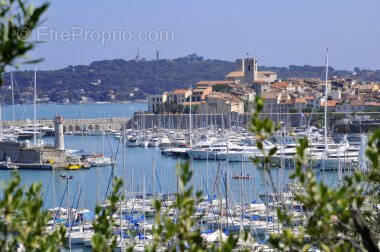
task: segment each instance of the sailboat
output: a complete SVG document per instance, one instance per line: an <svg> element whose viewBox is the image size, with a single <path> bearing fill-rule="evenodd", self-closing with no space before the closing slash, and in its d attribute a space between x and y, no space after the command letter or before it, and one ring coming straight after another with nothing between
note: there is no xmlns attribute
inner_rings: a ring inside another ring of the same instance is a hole
<svg viewBox="0 0 380 252"><path fill-rule="evenodd" d="M342 143L337 143L329 142L328 133L327 109L328 103L328 80L329 48L326 52L325 75L325 81L324 104L324 125L323 132L322 141L312 140L307 151L309 158L313 164L313 167L324 173L326 171L345 170L350 169L358 164L359 158L359 150L355 147L350 145L347 140Z"/></svg>
<svg viewBox="0 0 380 252"><path fill-rule="evenodd" d="M33 146L40 146L43 144L40 140L39 142L38 139L41 139L45 134L38 129L40 128L37 124L37 71L38 70L34 69L33 86L33 122L30 124L24 125L23 127L19 128L13 127L13 131L16 136L17 136L17 140L32 140L33 138ZM43 127L43 131L49 132L50 135L54 132L52 128ZM13 107L13 120L15 120L14 101L14 97L13 97L12 96ZM13 90L13 76L12 74L11 81L12 89ZM12 90L12 95L13 96L15 95L14 94Z"/></svg>

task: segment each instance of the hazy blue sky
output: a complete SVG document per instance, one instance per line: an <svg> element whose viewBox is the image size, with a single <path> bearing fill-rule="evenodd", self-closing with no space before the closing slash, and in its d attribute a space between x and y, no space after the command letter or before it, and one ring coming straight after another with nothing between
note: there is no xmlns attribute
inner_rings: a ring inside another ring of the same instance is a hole
<svg viewBox="0 0 380 252"><path fill-rule="evenodd" d="M64 67L68 65L87 64L95 60L120 58L129 59L134 58L139 47L141 57L152 59L156 49L160 49L162 58L171 58L196 53L207 58L234 60L248 53L258 58L261 65L287 66L291 64L304 65L323 65L325 48L329 47L331 51L331 64L338 69L351 69L356 66L380 69L380 0L354 0L291 0L287 1L279 0L238 0L234 1L228 0L114 0L110 1L88 0L57 0L52 2L39 35L44 40L53 40L45 33L51 30L72 32L73 26L85 32L106 31L112 32L120 30L132 32L134 41L108 41L103 46L101 41L93 41L83 35L69 41L51 41L40 44L31 55L46 58L40 65L40 69L52 69ZM149 32L174 31L174 41L151 42L141 41L136 38L141 31Z"/></svg>

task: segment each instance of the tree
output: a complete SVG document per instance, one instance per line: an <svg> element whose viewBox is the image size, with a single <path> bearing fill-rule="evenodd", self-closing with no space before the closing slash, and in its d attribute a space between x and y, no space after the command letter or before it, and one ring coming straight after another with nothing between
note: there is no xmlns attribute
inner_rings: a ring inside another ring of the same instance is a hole
<svg viewBox="0 0 380 252"><path fill-rule="evenodd" d="M194 197L192 196L194 188L188 184L191 180L193 173L190 169L190 162L178 164L177 166L178 182L178 193L176 193L174 203L171 209L179 215L176 220L168 216L169 209L163 208L161 203L158 199L154 203L156 212L155 221L153 232L154 238L154 243L151 247L147 247L147 251L170 251L195 251L199 252L204 251L231 251L236 248L238 239L230 235L226 241L222 242L220 246L215 246L207 247L201 235L201 231L196 225L201 217L195 217L196 210L196 206L202 202L201 191L196 192Z"/></svg>
<svg viewBox="0 0 380 252"><path fill-rule="evenodd" d="M117 237L114 233L115 222L113 216L117 211L117 203L120 203L123 198L122 194L119 192L123 184L121 180L117 178L114 179L112 193L108 196L108 201L106 206L102 207L97 205L95 209L95 221L93 222L94 236L92 237L91 244L94 251L99 252L109 252L113 251L116 247L117 243Z"/></svg>
<svg viewBox="0 0 380 252"><path fill-rule="evenodd" d="M15 172L12 177L4 187L0 199L0 251L15 251L19 248L23 248L27 251L59 251L65 240L65 230L63 226L57 228L50 231L46 229L51 217L49 213L42 209L43 203L41 195L41 183L34 183L26 190L20 186L20 176ZM36 8L31 4L27 5L25 1L19 0L0 1L0 86L3 82L2 76L7 66L17 66L20 58L24 57L26 53L34 48L35 43L27 41L31 33L36 27L42 15L48 7L46 3ZM21 63L33 63L38 62L38 60L27 60Z"/></svg>
<svg viewBox="0 0 380 252"><path fill-rule="evenodd" d="M23 248L27 251L59 251L65 240L65 228L60 226L51 231L47 229L51 216L47 211L42 210L43 202L41 195L41 183L34 183L26 190L20 186L20 176L15 171L10 179L5 185L2 191L2 195L0 199L0 251L15 251L19 248Z"/></svg>
<svg viewBox="0 0 380 252"><path fill-rule="evenodd" d="M286 251L304 251L313 246L325 251L379 251L380 243L380 214L379 204L380 176L380 168L379 164L380 156L380 131L376 131L370 140L367 152L367 156L371 162L371 167L368 172L364 172L358 171L345 177L341 185L335 188L330 187L322 181L318 182L315 177L314 172L310 169L304 170L307 165L307 158L305 154L305 150L308 146L308 141L304 139L300 141L300 145L297 149L298 154L297 165L295 172L291 177L303 188L302 193L296 194L296 201L303 206L304 210L307 214L298 220L301 224L296 226L295 222L296 218L289 213L279 211L278 213L286 227L280 235L273 234L270 241L275 248ZM294 232L295 227L299 228L299 233Z"/></svg>
<svg viewBox="0 0 380 252"><path fill-rule="evenodd" d="M31 33L38 25L42 15L48 7L47 2L38 7L34 8L33 4L26 4L26 1L18 0L0 1L0 76L4 73L7 66L18 66L18 59L25 57L26 53L34 48L36 42L29 42L28 40L30 37ZM31 59L20 62L23 63L35 63L40 61L40 59L29 60ZM3 82L2 77L0 79L0 86Z"/></svg>
<svg viewBox="0 0 380 252"><path fill-rule="evenodd" d="M201 235L201 231L196 225L201 217L194 217L196 212L196 205L203 201L201 197L202 193L199 191L195 193L195 197L193 197L193 187L189 185L193 173L190 169L190 162L181 163L177 166L178 182L178 193L175 194L174 204L168 209L164 208L159 200L154 200L154 205L156 212L153 230L154 241L152 245L145 248L146 251L195 251L199 252L204 251L231 251L236 247L238 239L231 236L219 246L213 246L208 248ZM113 231L115 224L113 218L117 211L117 203L123 200L122 194L119 191L122 186L121 180L116 178L114 181L111 194L108 198L107 206L103 208L99 206L96 207L96 218L93 225L95 234L92 239L92 247L94 251L113 251L116 247L116 236ZM169 210L173 210L179 215L175 220L168 215ZM127 251L133 251L135 244L131 244ZM246 235L243 239L247 239Z"/></svg>
<svg viewBox="0 0 380 252"><path fill-rule="evenodd" d="M312 113L312 108L310 107L306 107L302 109L302 112L307 113Z"/></svg>
<svg viewBox="0 0 380 252"><path fill-rule="evenodd" d="M216 92L230 93L231 92L233 88L230 85L226 84L224 85L216 85L212 87L213 91Z"/></svg>
<svg viewBox="0 0 380 252"><path fill-rule="evenodd" d="M322 181L317 180L304 151L309 147L308 139L301 139L297 148L296 168L291 178L298 189L295 192L295 200L302 208L302 214L298 217L281 205L277 209L278 217L283 226L282 232L278 234L271 234L270 243L276 249L283 251L307 251L311 248L317 248L324 251L380 251L380 130L376 130L370 138L366 155L370 163L369 171L359 171L346 175L341 184L336 187L330 187ZM258 148L262 150L262 142L276 130L272 123L265 119L261 120L259 116L262 109L262 99L257 99L256 111L253 116L251 129L256 135ZM263 152L263 160L258 168L268 175L273 191L278 195L272 179L270 167L273 155L278 151L273 147L268 153ZM260 164L260 160L254 159L255 163Z"/></svg>
<svg viewBox="0 0 380 252"><path fill-rule="evenodd" d="M256 136L256 145L263 157L255 157L251 159L259 170L263 171L269 175L270 183L275 191L275 188L273 178L271 172L272 157L275 155L277 151L277 147L272 147L269 151L265 150L263 143L270 137L279 126L274 124L270 119L266 117L263 119L261 119L260 114L263 109L264 105L263 101L260 97L256 97L256 108L252 116L250 129Z"/></svg>

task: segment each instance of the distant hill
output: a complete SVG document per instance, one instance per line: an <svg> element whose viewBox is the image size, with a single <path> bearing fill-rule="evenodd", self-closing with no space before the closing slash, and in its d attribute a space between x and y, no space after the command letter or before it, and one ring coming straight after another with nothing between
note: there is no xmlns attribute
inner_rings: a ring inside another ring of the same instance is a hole
<svg viewBox="0 0 380 252"><path fill-rule="evenodd" d="M155 94L177 88L188 87L201 80L222 80L228 72L236 70L235 62L206 59L195 54L170 60L156 60L148 61L142 60L138 61L121 59L96 61L88 65L69 66L62 69L37 72L38 98L48 98L53 102L62 102L66 97L72 101L79 101L83 95L95 101L129 100L145 98L149 94ZM307 78L311 77L322 78L324 67L300 66L291 65L287 67L268 67L262 66L258 69L276 71L281 79L294 77ZM32 99L31 86L33 71L19 71L14 74L17 83L16 87L15 98L18 102ZM355 77L367 80L380 81L380 70L374 71L355 69L358 73L354 76L352 71L337 71L331 68L329 74L347 77ZM5 102L9 104L11 92L9 88L10 74L4 74L5 84L1 91Z"/></svg>

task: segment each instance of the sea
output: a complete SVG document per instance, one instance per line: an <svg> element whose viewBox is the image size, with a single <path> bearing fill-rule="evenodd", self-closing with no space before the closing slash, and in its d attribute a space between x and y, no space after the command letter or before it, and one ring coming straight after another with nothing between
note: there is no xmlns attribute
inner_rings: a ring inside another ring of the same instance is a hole
<svg viewBox="0 0 380 252"><path fill-rule="evenodd" d="M23 170L18 171L21 177L22 185L26 188L33 183L42 183L41 193L44 199L44 208L48 209L60 206L66 208L68 204L72 207L78 207L93 210L98 203L103 203L112 188L112 177L119 177L124 181L123 189L127 196L145 193L153 193L168 194L175 193L177 189L177 176L176 167L187 160L162 155L160 148L151 148L137 147L131 148L123 147L120 141L115 139L113 135L99 136L93 136L85 135L81 136L65 135L65 148L73 150L83 150L88 153L102 153L115 159L117 163L114 167L97 167L76 171L59 170L55 171ZM255 167L252 162L245 162L235 163L213 160L203 161L193 160L190 165L193 172L193 178L189 185L194 186L194 191L202 191L204 196L210 199L221 197L228 198L229 202L260 202L260 195L270 190L270 185L263 182L267 175ZM134 112L148 109L146 103L107 103L105 104L80 104L70 105L50 104L37 106L37 119L51 119L55 115L60 115L66 118L74 119L82 117L82 110L84 118L117 117L131 117ZM289 175L294 171L291 167L282 169L272 169L271 174L275 184L279 189L288 182ZM33 105L15 105L15 119L33 119ZM2 110L3 120L13 120L13 106L3 106ZM323 176L327 183L332 184L337 181L337 173L331 172L327 174L318 174L319 177ZM4 184L13 176L11 171L0 170L0 179ZM241 174L249 175L251 179L247 180L235 180L231 177ZM68 194L65 193L66 181L61 176L69 176L73 177L68 182ZM42 140L48 144L53 144L53 138L45 138Z"/></svg>

